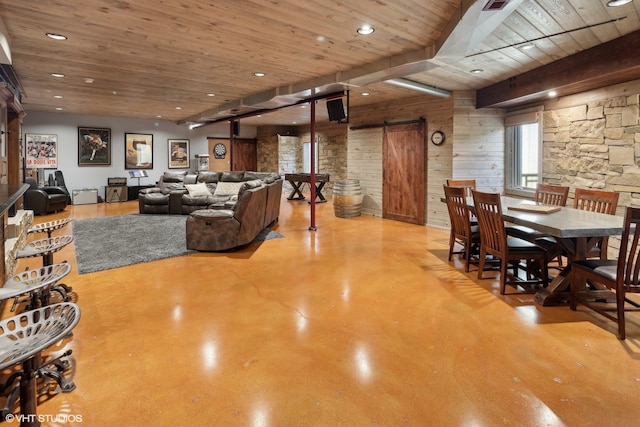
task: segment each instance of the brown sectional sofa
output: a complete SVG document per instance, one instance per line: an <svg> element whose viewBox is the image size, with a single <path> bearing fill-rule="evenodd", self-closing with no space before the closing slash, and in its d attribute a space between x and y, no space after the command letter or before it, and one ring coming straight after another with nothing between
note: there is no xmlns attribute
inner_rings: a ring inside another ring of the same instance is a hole
<svg viewBox="0 0 640 427"><path fill-rule="evenodd" d="M228 172L208 171L191 172L183 171L176 172L168 171L163 173L155 187L140 190L138 199L139 203L139 213L144 214L164 214L187 215L195 211L205 209L233 209L237 201L237 196L241 184L248 181L259 180L265 184L267 192L266 206L264 212L264 228L278 219L283 183L283 179L278 173L245 171L232 171ZM188 188L196 184L204 185L208 191L201 195L189 193ZM220 191L224 185L227 191Z"/></svg>
<svg viewBox="0 0 640 427"><path fill-rule="evenodd" d="M266 227L277 221L279 214L283 183L282 177L278 174L246 171L218 172L164 172L156 187L141 190L139 194L139 213L144 214L173 214L188 215L186 227L187 248L202 251L218 251L230 249L250 243Z"/></svg>
<svg viewBox="0 0 640 427"><path fill-rule="evenodd" d="M266 212L268 195L267 185L262 180L251 180L244 183L241 188L235 206L231 209L205 209L192 212L186 222L186 235L187 249L202 251L220 251L230 249L250 243L265 227L265 221L259 213Z"/></svg>

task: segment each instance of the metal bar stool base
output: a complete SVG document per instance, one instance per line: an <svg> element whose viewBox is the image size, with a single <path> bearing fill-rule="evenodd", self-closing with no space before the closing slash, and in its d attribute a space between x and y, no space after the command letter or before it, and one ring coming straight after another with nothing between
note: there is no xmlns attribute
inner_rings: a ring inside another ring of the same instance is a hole
<svg viewBox="0 0 640 427"><path fill-rule="evenodd" d="M62 356L55 358L40 365L41 353L63 338L69 335L79 320L80 316L79 306L72 303L60 303L32 310L0 321L0 370L21 364L21 370L12 374L2 388L4 392L11 390L10 397L2 413L5 418L12 411L16 396L20 394L20 425L26 427L35 427L40 425L36 412L37 400L37 378L50 378L57 382L61 391L67 392L75 389L75 384L66 378L63 371L71 365L64 358L70 355L71 351L65 352ZM19 377L19 385L13 385ZM14 389L19 387L19 393Z"/></svg>

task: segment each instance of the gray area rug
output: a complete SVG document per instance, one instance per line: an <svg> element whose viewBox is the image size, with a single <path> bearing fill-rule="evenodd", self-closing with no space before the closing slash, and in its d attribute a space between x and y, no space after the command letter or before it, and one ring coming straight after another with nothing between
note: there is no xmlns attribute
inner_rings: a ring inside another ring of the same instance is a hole
<svg viewBox="0 0 640 427"><path fill-rule="evenodd" d="M77 265L79 274L83 274L111 269L129 265L184 255L195 252L186 249L186 235L185 231L187 215L143 215L134 214L81 220L74 220L72 224ZM279 233L265 228L253 242L285 237Z"/></svg>

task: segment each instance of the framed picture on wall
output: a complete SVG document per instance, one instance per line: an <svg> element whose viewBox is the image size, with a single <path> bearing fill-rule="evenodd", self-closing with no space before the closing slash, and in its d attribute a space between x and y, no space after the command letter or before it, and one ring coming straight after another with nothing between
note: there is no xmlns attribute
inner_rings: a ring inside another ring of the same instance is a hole
<svg viewBox="0 0 640 427"><path fill-rule="evenodd" d="M25 134L26 147L25 164L27 169L36 168L53 169L57 169L57 135L43 134Z"/></svg>
<svg viewBox="0 0 640 427"><path fill-rule="evenodd" d="M111 130L107 128L78 127L78 166L111 165Z"/></svg>
<svg viewBox="0 0 640 427"><path fill-rule="evenodd" d="M189 139L168 139L168 155L169 163L168 167L172 169L189 168L189 161L190 157L189 148Z"/></svg>
<svg viewBox="0 0 640 427"><path fill-rule="evenodd" d="M125 133L125 169L153 169L153 134Z"/></svg>

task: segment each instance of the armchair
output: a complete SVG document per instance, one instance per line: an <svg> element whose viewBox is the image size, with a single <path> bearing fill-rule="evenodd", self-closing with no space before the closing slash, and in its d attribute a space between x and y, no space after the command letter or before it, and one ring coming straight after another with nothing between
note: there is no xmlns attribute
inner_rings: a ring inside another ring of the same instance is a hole
<svg viewBox="0 0 640 427"><path fill-rule="evenodd" d="M67 193L61 187L39 187L36 181L30 177L26 177L25 182L31 187L24 193L23 200L25 209L34 211L34 215L46 214L64 210L67 205Z"/></svg>

